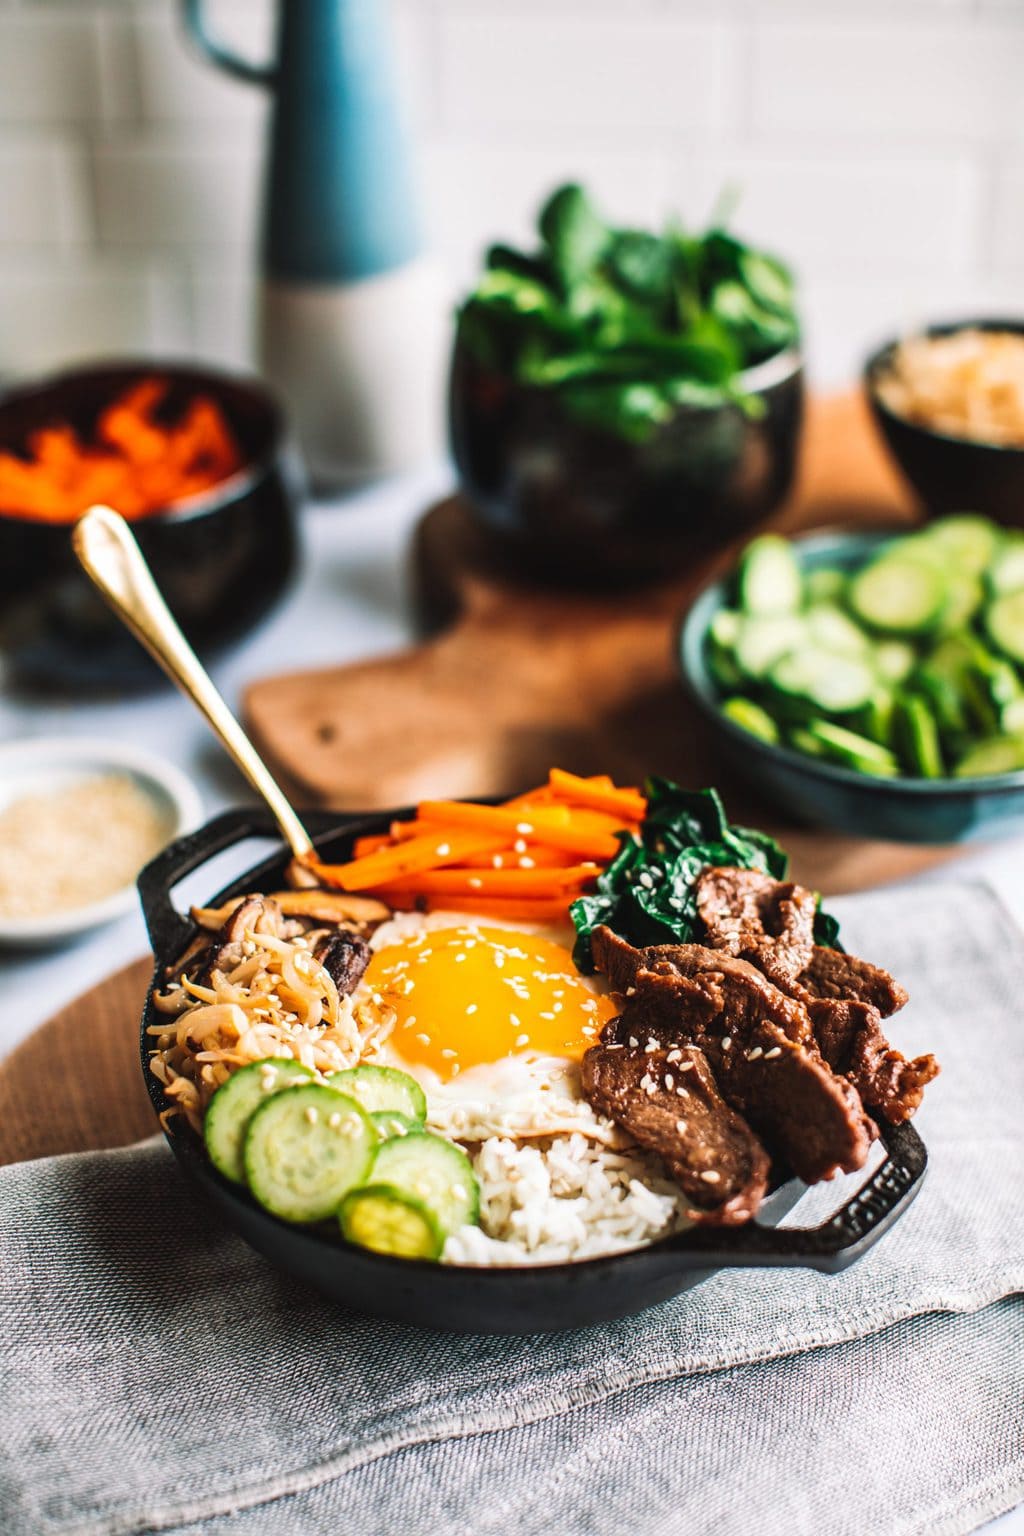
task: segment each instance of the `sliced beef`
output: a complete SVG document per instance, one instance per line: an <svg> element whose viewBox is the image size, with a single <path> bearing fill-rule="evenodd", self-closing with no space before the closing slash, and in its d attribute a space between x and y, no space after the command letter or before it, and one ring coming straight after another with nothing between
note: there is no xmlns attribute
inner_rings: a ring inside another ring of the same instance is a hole
<svg viewBox="0 0 1024 1536"><path fill-rule="evenodd" d="M817 903L814 894L799 885L776 881L770 876L755 870L714 867L703 872L696 887L696 908L705 928L708 947L740 957L765 961L761 968L771 976L797 976L808 966L814 947L813 929Z"/></svg>
<svg viewBox="0 0 1024 1536"><path fill-rule="evenodd" d="M932 1055L908 1061L888 1043L880 1022L907 1002L907 992L883 969L846 953L813 944L813 924L816 902L812 893L793 883L779 882L760 872L716 867L704 872L697 886L697 903L709 946L749 960L780 990L804 1006L824 1061L854 1086L866 1106L896 1123L907 1119L920 1104L924 1087L940 1070Z"/></svg>
<svg viewBox="0 0 1024 1536"><path fill-rule="evenodd" d="M594 961L625 999L619 1033L657 1050L693 1045L704 1054L723 1098L806 1183L862 1167L876 1131L852 1085L832 1072L818 1050L805 1006L781 992L751 963L700 945L674 945L635 950L602 927L593 936Z"/></svg>
<svg viewBox="0 0 1024 1536"><path fill-rule="evenodd" d="M604 1030L601 1043L584 1053L581 1078L589 1103L627 1129L639 1145L658 1154L690 1202L690 1218L707 1224L732 1225L747 1221L757 1211L767 1187L770 1165L768 1154L748 1124L722 1100L704 1054L692 1045L647 1052L642 1046L630 1047L617 1019Z"/></svg>
<svg viewBox="0 0 1024 1536"><path fill-rule="evenodd" d="M313 948L314 958L323 965L334 982L340 995L345 996L353 992L361 980L370 962L371 954L369 944L360 935L340 928L336 932L325 935Z"/></svg>
<svg viewBox="0 0 1024 1536"><path fill-rule="evenodd" d="M905 990L886 970L842 951L815 946L804 969L797 975L801 985L816 998L864 1002L875 1008L882 1017L888 1017L903 1007L909 998Z"/></svg>

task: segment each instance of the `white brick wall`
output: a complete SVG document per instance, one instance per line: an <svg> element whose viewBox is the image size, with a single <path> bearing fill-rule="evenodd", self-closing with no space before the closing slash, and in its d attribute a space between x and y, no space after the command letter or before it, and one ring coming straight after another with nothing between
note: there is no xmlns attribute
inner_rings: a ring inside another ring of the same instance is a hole
<svg viewBox="0 0 1024 1536"><path fill-rule="evenodd" d="M1024 0L393 0L400 75L419 153L428 223L453 296L468 280L488 238L526 239L538 199L556 179L585 178L615 218L656 221L675 209L694 224L704 220L724 184L742 190L736 227L787 254L801 275L813 369L825 383L851 377L868 348L892 330L924 317L1024 311ZM185 48L173 0L0 0L0 373L30 370L106 350L197 353L241 364L248 359L261 147L269 108L263 93L223 79ZM272 0L206 0L220 33L255 58L270 46Z"/></svg>

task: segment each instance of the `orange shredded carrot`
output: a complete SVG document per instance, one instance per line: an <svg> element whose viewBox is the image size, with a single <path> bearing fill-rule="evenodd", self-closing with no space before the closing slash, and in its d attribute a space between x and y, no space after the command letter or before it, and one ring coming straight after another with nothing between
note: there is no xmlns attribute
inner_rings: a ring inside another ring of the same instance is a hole
<svg viewBox="0 0 1024 1536"><path fill-rule="evenodd" d="M384 847L390 846L391 839L387 834L367 836L356 839L353 845L353 858L361 858Z"/></svg>
<svg viewBox="0 0 1024 1536"><path fill-rule="evenodd" d="M418 806L419 820L454 827L465 827L502 834L517 841L529 839L587 858L608 861L618 854L619 842L613 834L590 827L574 825L566 807L541 808L530 812L451 801L427 801Z"/></svg>
<svg viewBox="0 0 1024 1536"><path fill-rule="evenodd" d="M552 768L549 777L551 790L558 800L567 801L572 805L591 809L624 819L628 823L639 823L646 812L646 799L639 791L631 788L619 788L597 785L592 781L580 778L563 770Z"/></svg>
<svg viewBox="0 0 1024 1536"><path fill-rule="evenodd" d="M174 419L163 406L170 387L169 380L147 376L131 386L101 411L88 441L67 424L56 423L33 432L19 453L0 452L0 512L51 523L70 524L96 502L109 504L130 520L141 518L185 497L213 488L241 467L243 457L219 405L210 397L194 395Z"/></svg>
<svg viewBox="0 0 1024 1536"><path fill-rule="evenodd" d="M466 854L497 851L506 846L506 839L499 835L464 830L453 833L433 831L429 835L415 838L398 845L385 847L344 864L330 865L314 860L306 861L308 868L327 884L348 891L366 890L418 872L450 865L457 865Z"/></svg>
<svg viewBox="0 0 1024 1536"><path fill-rule="evenodd" d="M446 868L420 872L372 889L374 893L386 901L393 895L435 894L476 896L523 896L555 899L564 892L575 891L595 878L596 871L590 864L543 869L516 868L471 870Z"/></svg>
<svg viewBox="0 0 1024 1536"><path fill-rule="evenodd" d="M559 899L484 897L459 897L457 911L483 917L540 923L567 922L569 907L576 893L569 893ZM386 898L396 911L443 911L452 909L452 897L437 895L415 895L408 893Z"/></svg>

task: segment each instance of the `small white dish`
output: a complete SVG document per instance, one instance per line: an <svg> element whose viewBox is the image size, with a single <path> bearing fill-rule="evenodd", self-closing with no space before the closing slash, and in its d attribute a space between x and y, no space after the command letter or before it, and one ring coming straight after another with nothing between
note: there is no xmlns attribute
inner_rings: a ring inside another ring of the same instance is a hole
<svg viewBox="0 0 1024 1536"><path fill-rule="evenodd" d="M197 826L202 818L202 804L197 789L182 771L153 753L116 741L71 737L30 739L0 744L0 811L23 796L55 794L85 779L108 774L127 775L166 817L168 842ZM45 915L17 917L0 916L0 946L37 946L58 944L117 919L133 909L138 900L134 881L101 900Z"/></svg>

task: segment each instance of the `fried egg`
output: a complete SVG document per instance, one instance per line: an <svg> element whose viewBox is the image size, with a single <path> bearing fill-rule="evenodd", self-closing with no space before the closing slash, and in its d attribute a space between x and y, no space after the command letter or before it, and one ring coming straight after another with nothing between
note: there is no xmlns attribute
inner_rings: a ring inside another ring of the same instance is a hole
<svg viewBox="0 0 1024 1536"><path fill-rule="evenodd" d="M374 937L374 951L360 991L376 1006L393 1011L395 1022L375 1059L410 1073L420 1081L430 1098L510 1105L554 1088L571 1097L578 1096L578 1063L616 1009L594 979L579 974L561 934L449 914L409 915L382 926Z"/></svg>

